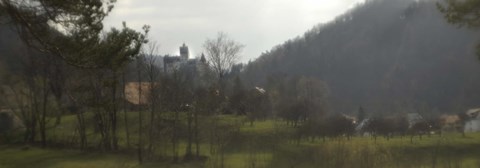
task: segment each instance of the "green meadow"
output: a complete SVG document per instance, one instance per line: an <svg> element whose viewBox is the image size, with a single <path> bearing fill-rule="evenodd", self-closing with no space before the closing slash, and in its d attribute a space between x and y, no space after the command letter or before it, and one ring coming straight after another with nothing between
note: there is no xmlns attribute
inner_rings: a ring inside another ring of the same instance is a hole
<svg viewBox="0 0 480 168"><path fill-rule="evenodd" d="M123 167L127 168L144 167L220 167L243 168L269 167L290 168L329 167L344 168L357 167L361 168L384 167L396 167L401 168L420 167L431 168L480 167L480 134L476 133L466 134L466 138L459 133L444 133L440 135L423 135L422 137L398 136L388 139L381 137L374 138L356 136L350 139L345 137L327 138L306 138L298 139L295 135L295 128L283 121L275 120L255 121L252 126L243 117L229 116L222 116L218 118L220 124L233 124L238 125L238 130L228 141L225 145L223 155L210 151L210 144L203 140L200 146L200 154L204 159L184 161L173 163L170 158L171 154L171 148L168 140L158 140L164 145L154 151L164 157L154 158L140 165L137 160L136 147L138 124L129 124L130 134L130 145L128 149L125 139L120 139L121 150L114 153L95 150L80 151L74 148L70 149L49 147L41 148L34 145L27 146L23 145L0 145L0 167L4 168L39 167L59 167L86 168ZM59 142L74 138L75 116L64 116L59 126L50 129L49 133ZM179 150L179 156L184 156L187 142L183 140L178 146ZM96 136L91 129L89 145L94 146ZM120 127L119 137L125 137L125 127ZM127 117L133 121L136 113L127 113Z"/></svg>

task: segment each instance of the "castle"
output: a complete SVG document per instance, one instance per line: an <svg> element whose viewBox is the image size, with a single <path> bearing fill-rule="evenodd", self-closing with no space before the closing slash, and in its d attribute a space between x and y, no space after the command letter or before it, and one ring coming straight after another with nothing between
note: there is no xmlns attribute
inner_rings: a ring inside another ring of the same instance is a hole
<svg viewBox="0 0 480 168"><path fill-rule="evenodd" d="M202 54L199 60L197 59L189 59L189 47L184 44L179 48L180 50L180 56L164 56L164 66L163 66L165 74L171 74L181 68L191 68L198 69L198 65L205 66L207 63L204 54Z"/></svg>

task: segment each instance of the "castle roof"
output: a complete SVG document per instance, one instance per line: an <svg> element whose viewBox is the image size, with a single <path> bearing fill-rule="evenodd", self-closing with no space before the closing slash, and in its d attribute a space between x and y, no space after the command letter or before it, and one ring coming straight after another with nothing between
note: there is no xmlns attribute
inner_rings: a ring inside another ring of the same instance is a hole
<svg viewBox="0 0 480 168"><path fill-rule="evenodd" d="M176 62L181 61L181 57L177 56L165 56L164 59L164 63L166 64Z"/></svg>

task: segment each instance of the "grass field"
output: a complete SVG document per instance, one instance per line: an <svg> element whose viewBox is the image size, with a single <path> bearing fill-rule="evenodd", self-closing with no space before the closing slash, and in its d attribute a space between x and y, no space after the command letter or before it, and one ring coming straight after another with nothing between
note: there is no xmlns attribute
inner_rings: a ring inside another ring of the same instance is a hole
<svg viewBox="0 0 480 168"><path fill-rule="evenodd" d="M31 167L40 168L142 168L165 167L179 168L196 167L202 167L203 163L195 163L195 162L180 164L170 164L167 162L163 162L147 163L140 166L137 161L134 155L115 154L95 153L83 152L72 150L43 149L35 147L30 147L26 150L24 146L0 146L0 168L27 168Z"/></svg>
<svg viewBox="0 0 480 168"><path fill-rule="evenodd" d="M323 140L319 139L313 140L305 139L299 142L292 136L293 128L280 121L267 120L255 122L252 127L248 122L240 125L239 134L227 145L224 160L224 167L233 168L273 167L283 168L334 167L343 168L356 167L360 168L389 167L407 168L414 167L454 168L459 167L480 167L480 134L476 133L468 134L465 138L459 133L454 133L419 137L414 137L412 143L410 137L396 137L388 140L379 136L376 141L369 137L355 137L349 140L343 137ZM0 146L0 168L36 167L40 168L47 167L99 168L110 167L194 167L218 167L219 156L208 153L208 144L202 144L202 155L209 157L206 161L200 161L176 164L166 161L158 160L139 165L135 154L115 153L82 152L77 150L43 149L36 147L29 147L14 145L6 145ZM57 136L71 134L73 127L69 124L75 120L71 115L64 118L62 126L56 130ZM242 119L229 116L221 119L227 123L231 123ZM181 156L184 152L185 143L181 143L179 152Z"/></svg>

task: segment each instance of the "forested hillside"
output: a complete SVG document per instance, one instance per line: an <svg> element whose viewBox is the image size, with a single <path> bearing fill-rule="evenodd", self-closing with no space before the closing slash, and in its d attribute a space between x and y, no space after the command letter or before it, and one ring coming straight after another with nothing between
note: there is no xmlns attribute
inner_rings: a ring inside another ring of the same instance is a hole
<svg viewBox="0 0 480 168"><path fill-rule="evenodd" d="M313 76L326 82L330 91L329 100L333 111L339 113L352 113L361 106L374 113L406 112L435 113L456 113L472 107L480 106L480 62L475 54L475 45L479 33L449 25L438 10L435 1L395 0L372 0L360 5L329 23L317 26L300 37L290 40L261 55L261 57L249 64L244 71L243 76L249 83L254 85L269 86L268 82L292 76Z"/></svg>

